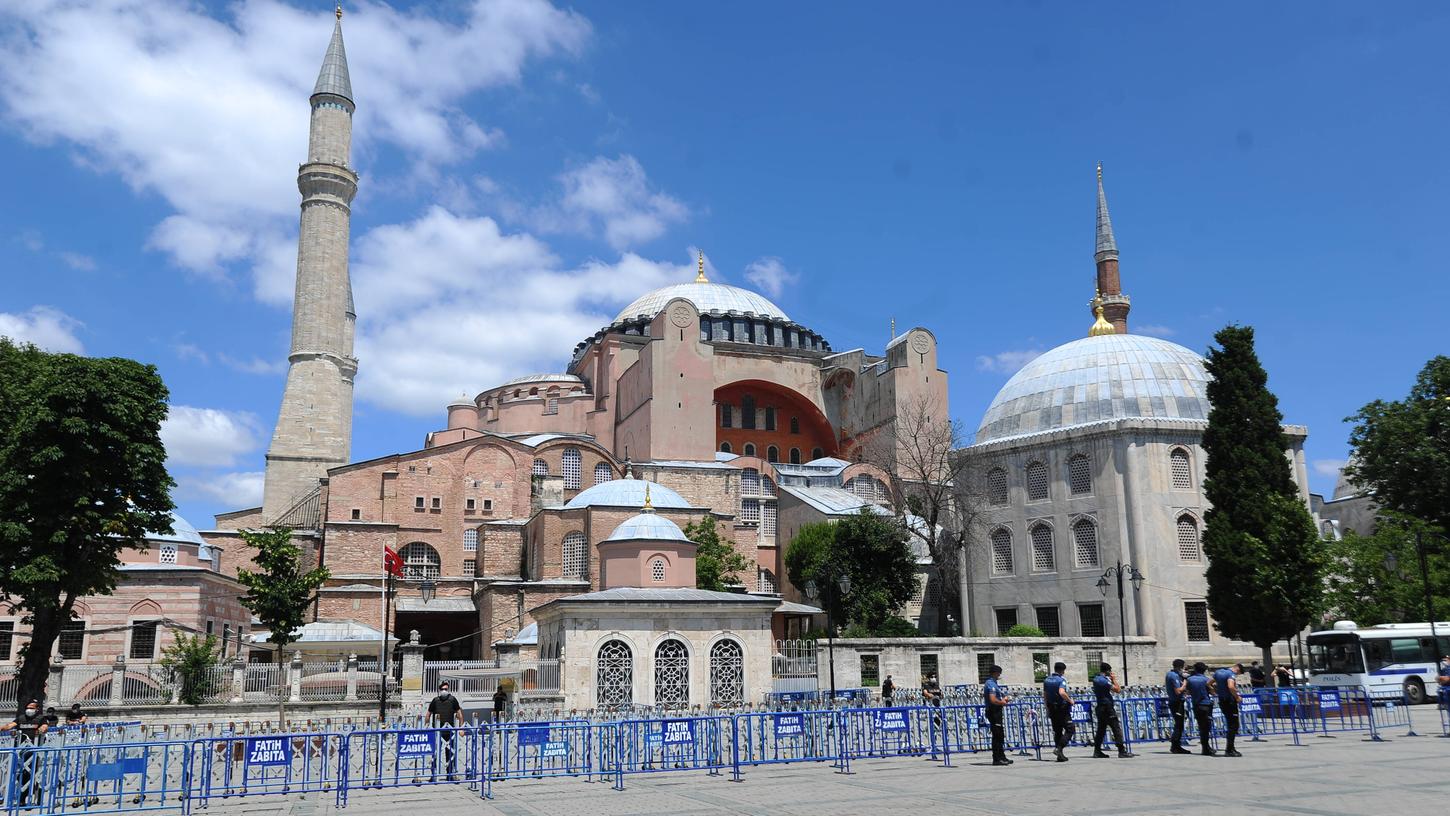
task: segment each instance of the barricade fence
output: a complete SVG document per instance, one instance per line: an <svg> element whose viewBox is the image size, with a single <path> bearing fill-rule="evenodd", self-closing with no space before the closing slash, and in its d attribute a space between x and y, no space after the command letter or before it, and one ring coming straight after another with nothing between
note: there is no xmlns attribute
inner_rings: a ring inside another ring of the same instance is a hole
<svg viewBox="0 0 1450 816"><path fill-rule="evenodd" d="M396 718L383 728L373 720L319 721L286 734L251 723L208 728L146 729L138 723L106 723L59 729L41 745L19 743L0 750L4 815L99 814L202 807L221 799L303 793L333 793L338 807L345 807L352 792L393 787L462 784L488 798L497 782L565 776L610 783L621 790L630 775L687 772L742 778L747 769L771 764L819 763L848 774L854 763L912 757L950 766L954 756L990 751L991 732L985 707L974 702L889 707L841 706L827 708L660 715L633 710L608 719L562 717L544 721L476 724L435 729L418 718ZM1386 730L1411 727L1406 705L1377 700L1361 688L1296 688L1249 691L1239 707L1240 739L1331 737L1342 732L1363 733L1376 740ZM1031 756L1053 747L1052 726L1040 691L1028 688L1001 712L1006 751ZM1123 730L1123 748L1171 740L1174 724L1169 701L1159 695L1114 700L1113 708ZM1071 706L1072 745L1092 745L1100 714L1090 700L1078 700ZM1197 724L1190 709L1183 726L1185 744L1198 741ZM1224 737L1223 704L1215 707L1211 742ZM1442 733L1450 734L1449 696L1440 700Z"/></svg>

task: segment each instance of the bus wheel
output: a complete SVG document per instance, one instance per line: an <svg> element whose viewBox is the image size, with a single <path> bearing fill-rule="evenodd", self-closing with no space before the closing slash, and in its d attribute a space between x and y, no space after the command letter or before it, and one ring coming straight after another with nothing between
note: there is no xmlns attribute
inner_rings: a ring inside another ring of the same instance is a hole
<svg viewBox="0 0 1450 816"><path fill-rule="evenodd" d="M1404 696L1407 704L1412 705L1417 705L1425 702L1425 690L1422 681L1417 678L1408 678L1403 685Z"/></svg>

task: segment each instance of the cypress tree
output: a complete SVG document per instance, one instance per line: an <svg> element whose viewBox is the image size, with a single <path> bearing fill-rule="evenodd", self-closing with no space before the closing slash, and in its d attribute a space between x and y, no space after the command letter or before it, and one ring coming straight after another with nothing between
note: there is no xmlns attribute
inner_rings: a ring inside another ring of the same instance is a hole
<svg viewBox="0 0 1450 816"><path fill-rule="evenodd" d="M1264 664L1271 665L1271 645L1300 631L1319 615L1324 591L1323 578L1327 557L1324 545L1292 479L1277 399L1267 386L1268 377L1255 352L1253 328L1228 325L1214 336L1218 346L1209 350L1206 367L1212 379L1207 389L1211 409L1202 442L1207 458L1203 493L1211 506L1205 515L1204 549L1209 561L1207 602L1220 632L1229 637L1254 643L1264 651Z"/></svg>

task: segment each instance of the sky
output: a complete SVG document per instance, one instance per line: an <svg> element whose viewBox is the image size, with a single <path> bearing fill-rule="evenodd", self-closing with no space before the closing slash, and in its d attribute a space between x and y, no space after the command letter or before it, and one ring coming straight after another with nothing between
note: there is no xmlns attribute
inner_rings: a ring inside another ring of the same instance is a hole
<svg viewBox="0 0 1450 816"><path fill-rule="evenodd" d="M760 290L838 349L881 353L892 330L924 325L937 335L954 417L971 433L998 389L1033 355L1084 335L1091 322L1096 162L1102 162L1133 328L1205 352L1224 324L1251 325L1286 421L1307 426L1312 490L1329 493L1348 450L1346 418L1370 400L1403 398L1426 360L1447 350L1450 137L1450 7L1442 3L677 3L403 0L347 3L343 23L357 109L352 162L362 177L352 219L351 267L359 315L354 460L415 449L445 421L445 404L520 374L562 370L573 348L643 291L692 278L695 252L704 251L712 279ZM180 514L206 529L214 513L259 504L263 459L285 380L297 231L296 167L305 157L309 95L333 27L329 1L0 0L0 333L57 350L155 363L170 389L171 413L163 430Z"/></svg>

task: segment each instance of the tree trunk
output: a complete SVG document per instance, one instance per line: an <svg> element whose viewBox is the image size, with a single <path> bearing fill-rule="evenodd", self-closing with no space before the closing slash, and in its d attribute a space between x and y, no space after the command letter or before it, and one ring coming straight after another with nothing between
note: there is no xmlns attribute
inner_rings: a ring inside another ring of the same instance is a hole
<svg viewBox="0 0 1450 816"><path fill-rule="evenodd" d="M277 676L279 681L278 700L279 731L286 731L285 712L285 704L290 694L290 678L285 678L283 658L283 646L278 643L275 654L275 662L279 670Z"/></svg>
<svg viewBox="0 0 1450 816"><path fill-rule="evenodd" d="M20 673L17 694L17 715L23 710L30 699L40 700L43 709L46 703L52 649L59 634L60 611L55 608L42 608L33 611L32 630Z"/></svg>
<svg viewBox="0 0 1450 816"><path fill-rule="evenodd" d="M1272 654L1272 643L1261 648L1262 652L1262 665L1265 675L1265 687L1270 686L1270 679L1274 676L1273 671L1275 667Z"/></svg>

